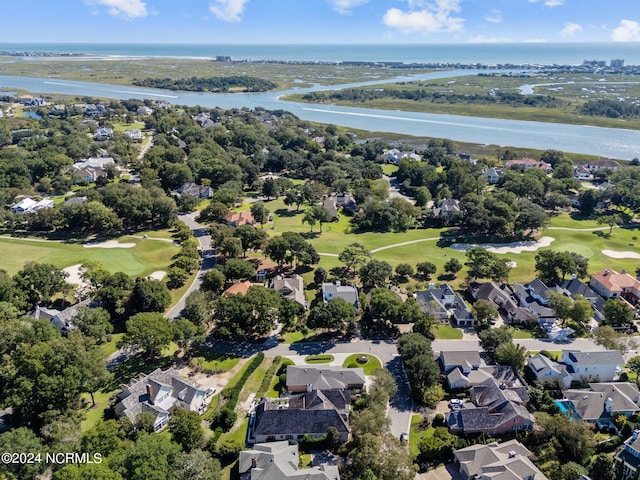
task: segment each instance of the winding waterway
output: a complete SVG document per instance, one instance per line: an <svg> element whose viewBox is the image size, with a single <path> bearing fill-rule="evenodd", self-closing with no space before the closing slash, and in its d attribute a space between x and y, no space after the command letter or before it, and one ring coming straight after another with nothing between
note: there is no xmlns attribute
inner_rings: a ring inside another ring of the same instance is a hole
<svg viewBox="0 0 640 480"><path fill-rule="evenodd" d="M17 88L40 94L58 94L119 99L137 98L142 99L152 98L165 100L173 104L195 106L229 108L253 108L260 107L270 110L286 110L305 120L366 130L438 138L448 138L456 141L540 149L552 149L629 160L640 156L640 131L565 124L473 117L327 105L311 105L282 100L278 97L291 93L301 93L378 84L380 80L329 86L321 86L277 92L253 94L229 94L184 92L42 78L10 76L0 76L0 88ZM449 78L467 75L472 72L464 70L456 70L409 76L400 76L384 82Z"/></svg>

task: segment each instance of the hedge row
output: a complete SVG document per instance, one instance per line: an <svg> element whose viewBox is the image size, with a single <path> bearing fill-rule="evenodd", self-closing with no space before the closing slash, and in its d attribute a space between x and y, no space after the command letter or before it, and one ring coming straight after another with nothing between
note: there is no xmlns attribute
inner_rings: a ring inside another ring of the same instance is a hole
<svg viewBox="0 0 640 480"><path fill-rule="evenodd" d="M239 397L239 395L246 382L250 376L261 364L264 360L264 352L259 352L252 360L249 365L235 385L226 388L221 392L226 401L225 408L235 410Z"/></svg>
<svg viewBox="0 0 640 480"><path fill-rule="evenodd" d="M261 384L255 396L256 400L261 399L267 392L271 384L271 381L273 377L280 365L282 358L281 356L276 356L272 364L266 372Z"/></svg>

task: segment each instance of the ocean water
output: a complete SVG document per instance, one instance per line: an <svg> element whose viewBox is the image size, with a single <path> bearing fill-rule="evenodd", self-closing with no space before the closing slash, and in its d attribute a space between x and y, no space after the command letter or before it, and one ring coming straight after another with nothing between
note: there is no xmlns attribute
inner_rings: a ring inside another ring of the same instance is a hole
<svg viewBox="0 0 640 480"><path fill-rule="evenodd" d="M468 64L480 63L488 65L509 64L579 65L585 60L603 60L607 62L615 58L625 59L625 65L640 65L640 49L637 43L550 43L464 44L328 45L247 45L217 44L94 44L90 43L80 44L63 43L27 44L0 43L0 51L39 51L43 52L136 57L196 57L213 58L219 55L231 56L235 60L330 61L369 61Z"/></svg>

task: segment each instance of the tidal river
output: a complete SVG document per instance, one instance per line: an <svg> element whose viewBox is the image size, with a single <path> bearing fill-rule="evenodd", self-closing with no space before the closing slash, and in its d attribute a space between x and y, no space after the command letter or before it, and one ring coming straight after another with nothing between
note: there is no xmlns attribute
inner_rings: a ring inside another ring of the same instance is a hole
<svg viewBox="0 0 640 480"><path fill-rule="evenodd" d="M627 160L640 157L640 131L563 124L410 112L324 105L304 104L282 100L278 97L291 93L304 93L309 91L332 90L380 83L379 81L355 83L336 86L322 86L278 92L251 94L237 94L197 93L121 86L105 84L30 77L0 76L0 88L17 88L40 94L60 94L119 99L137 98L142 99L161 99L177 105L229 108L249 108L262 107L269 110L287 110L302 119L321 123L338 125L371 131L388 132L426 137L445 138L463 142L541 149L555 149L563 151ZM459 70L393 78L384 82L453 77L467 75L472 72Z"/></svg>

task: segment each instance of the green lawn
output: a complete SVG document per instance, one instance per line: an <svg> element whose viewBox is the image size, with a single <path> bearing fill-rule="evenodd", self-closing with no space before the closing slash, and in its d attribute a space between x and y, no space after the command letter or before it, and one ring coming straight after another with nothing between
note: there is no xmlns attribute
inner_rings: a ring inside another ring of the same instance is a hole
<svg viewBox="0 0 640 480"><path fill-rule="evenodd" d="M305 357L305 363L314 364L319 364L330 363L335 360L333 355L325 354L321 354L323 355L310 355Z"/></svg>
<svg viewBox="0 0 640 480"><path fill-rule="evenodd" d="M112 338L111 342L106 342L100 345L100 349L103 353L107 357L116 352L118 348L117 344L124 335L124 333L119 333L115 334L111 334Z"/></svg>
<svg viewBox="0 0 640 480"><path fill-rule="evenodd" d="M349 356L345 361L342 366L348 368L356 368L358 367L363 368L365 375L371 375L378 369L382 368L382 365L380 361L376 356L369 354L354 354ZM357 362L357 357L367 357L368 361L363 364Z"/></svg>
<svg viewBox="0 0 640 480"><path fill-rule="evenodd" d="M261 386L262 381L265 376L268 369L273 362L273 358L266 358L257 369L250 375L242 389L240 393L239 398L238 404L242 404L244 402L249 398L251 394L255 394Z"/></svg>
<svg viewBox="0 0 640 480"><path fill-rule="evenodd" d="M450 325L446 324L439 324L433 326L433 332L436 339L446 339L457 340L463 338L463 334L461 330Z"/></svg>
<svg viewBox="0 0 640 480"><path fill-rule="evenodd" d="M399 166L394 164L384 164L381 166L384 174L388 176L392 176L396 173L399 168Z"/></svg>
<svg viewBox="0 0 640 480"><path fill-rule="evenodd" d="M513 338L514 340L521 339L533 339L534 337L530 331L521 329L512 329L513 334Z"/></svg>
<svg viewBox="0 0 640 480"><path fill-rule="evenodd" d="M136 243L134 248L84 248L81 244L48 241L33 241L16 239L0 235L0 247L3 253L0 263L0 268L5 270L11 275L22 269L27 261L33 261L41 263L50 263L59 268L63 268L91 260L99 262L107 269L112 272L123 272L132 276L146 276L157 270L166 270L171 262L171 258L179 251L178 247L170 243L162 241L152 241L126 236L119 238L120 243Z"/></svg>
<svg viewBox="0 0 640 480"><path fill-rule="evenodd" d="M204 349L201 351L197 352L195 357L193 359L194 364L208 370L224 372L232 369L239 362L240 357L226 354L213 352L209 349Z"/></svg>
<svg viewBox="0 0 640 480"><path fill-rule="evenodd" d="M423 431L418 429L418 427L422 419L422 415L418 414L414 414L411 418L411 422L409 436L409 446L412 456L416 457L420 454L419 445L423 439L432 437L435 430L433 428L429 428Z"/></svg>

